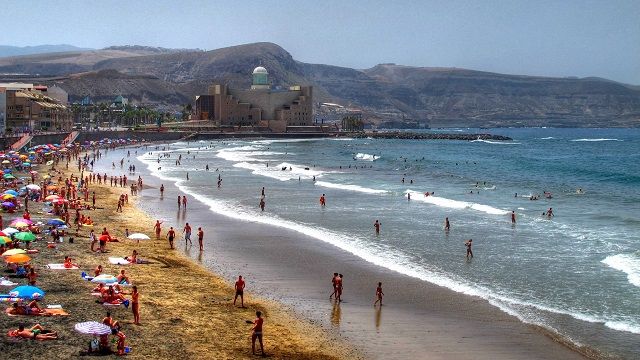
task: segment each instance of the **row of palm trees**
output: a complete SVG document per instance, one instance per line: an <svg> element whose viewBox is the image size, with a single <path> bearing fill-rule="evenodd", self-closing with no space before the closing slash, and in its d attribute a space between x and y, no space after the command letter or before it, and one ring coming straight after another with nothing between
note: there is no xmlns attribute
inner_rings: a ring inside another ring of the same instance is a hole
<svg viewBox="0 0 640 360"><path fill-rule="evenodd" d="M74 122L83 126L90 126L102 124L109 124L109 126L115 126L134 127L146 124L157 124L162 122L175 120L174 114L167 112L163 112L152 108L141 106L134 106L127 104L120 106L111 106L106 103L83 105L75 103L71 105Z"/></svg>

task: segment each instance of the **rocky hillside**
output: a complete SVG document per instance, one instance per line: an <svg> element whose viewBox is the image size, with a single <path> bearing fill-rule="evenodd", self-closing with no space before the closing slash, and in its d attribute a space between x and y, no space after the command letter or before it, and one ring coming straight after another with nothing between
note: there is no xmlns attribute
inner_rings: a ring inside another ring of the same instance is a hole
<svg viewBox="0 0 640 360"><path fill-rule="evenodd" d="M88 95L98 98L120 94L138 101L178 106L203 93L212 82L225 82L242 87L249 87L251 70L260 64L268 69L273 86L285 87L293 84L314 85L317 102L331 102L363 109L368 119L374 122L406 120L430 123L435 126L640 126L640 88L602 79L553 78L507 75L451 68L426 68L383 64L364 70L298 62L286 51L273 43L255 43L210 51L178 50L138 47L123 47L67 53L0 58L0 73L47 74L47 82L55 82L70 92L73 98Z"/></svg>

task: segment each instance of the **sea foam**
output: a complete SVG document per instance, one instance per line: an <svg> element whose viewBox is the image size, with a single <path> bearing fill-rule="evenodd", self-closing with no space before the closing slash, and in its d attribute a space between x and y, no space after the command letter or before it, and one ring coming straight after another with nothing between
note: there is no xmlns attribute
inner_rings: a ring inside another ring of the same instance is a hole
<svg viewBox="0 0 640 360"><path fill-rule="evenodd" d="M612 268L623 272L627 274L628 282L635 286L640 287L640 257L637 252L633 254L619 254L606 257L602 262Z"/></svg>
<svg viewBox="0 0 640 360"><path fill-rule="evenodd" d="M580 139L574 139L569 141L576 142L593 142L612 141L623 141L623 140L612 138L584 138Z"/></svg>
<svg viewBox="0 0 640 360"><path fill-rule="evenodd" d="M405 193L411 193L412 200L427 203L438 206L456 209L470 209L486 213L492 215L504 215L509 214L509 211L497 208L487 205L464 201L450 199L432 195L426 196L422 193L416 192L408 189Z"/></svg>
<svg viewBox="0 0 640 360"><path fill-rule="evenodd" d="M380 156L373 155L364 153L357 153L354 158L354 159L366 161L374 161L380 159Z"/></svg>
<svg viewBox="0 0 640 360"><path fill-rule="evenodd" d="M315 184L317 186L328 188L344 190L373 194L383 194L389 192L385 190L368 188L357 185L347 184L339 184L322 181L316 181Z"/></svg>

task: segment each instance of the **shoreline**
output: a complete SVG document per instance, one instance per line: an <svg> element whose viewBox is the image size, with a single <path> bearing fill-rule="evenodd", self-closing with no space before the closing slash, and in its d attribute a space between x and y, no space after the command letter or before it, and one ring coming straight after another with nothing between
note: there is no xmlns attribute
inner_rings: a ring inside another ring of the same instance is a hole
<svg viewBox="0 0 640 360"><path fill-rule="evenodd" d="M465 295L376 266L332 246L292 231L233 219L214 213L203 203L194 205L194 198L190 196L190 206L195 206L199 217L216 224L213 229L219 249L213 248L215 259L197 258L190 254L195 261L203 261L207 267L218 273L224 273L228 281L235 272L248 273L260 283L264 283L257 292L272 299L276 298L313 321L321 323L360 348L366 347L372 341L384 341L380 346L372 345L374 353L382 358L405 358L426 352L435 357L488 358L580 358L584 355L594 358L599 356L589 348L580 348L542 327L526 324L491 305L485 300ZM364 309L370 309L369 299L370 285L358 280L363 277L381 279L386 284L400 283L386 292L402 293L414 300L407 303L393 297L386 297L385 313L390 312L397 321L391 325L391 331L377 337L358 335L369 330L363 323ZM342 315L351 328L335 326L334 309L312 297L327 290L328 272L322 261L330 261L340 265L343 272L349 274L348 287L354 287L356 299L343 303L342 307L351 307L357 319ZM154 196L142 202L148 206L146 210L152 213L162 207L163 213L172 212L158 202L152 203ZM305 310L305 306L320 306L329 319L319 319L315 313ZM165 198L172 199L180 193L173 184L165 184ZM400 334L405 334L411 332L424 332L425 336L412 336L399 347ZM430 324L415 324L414 312L427 316ZM431 306L413 306L420 298ZM305 258L305 264L297 264L292 258ZM448 333L446 337L437 336L436 343L432 337L444 331ZM145 183L159 183L163 181L153 178ZM443 321L452 322L452 326L437 325ZM147 177L146 165L139 163ZM389 309L389 301L399 308ZM260 247L252 239L261 239ZM462 354L456 348L467 348ZM317 278L318 273L323 274L322 279ZM417 347L415 341L423 342ZM361 273L367 276L353 276ZM279 288L274 294L273 287Z"/></svg>
<svg viewBox="0 0 640 360"><path fill-rule="evenodd" d="M96 192L98 209L82 212L91 216L96 224L94 228L83 227L77 236L72 228L65 237L64 243L57 244L56 249L47 249L43 239L33 245L41 251L31 259L39 275L37 285L48 293L40 305L61 304L70 315L62 317L3 317L1 322L3 330L15 329L20 323L29 324L39 323L58 332L61 339L46 342L14 341L2 335L2 354L8 358L23 358L27 353L31 357L74 358L87 348L90 337L78 335L73 329L73 324L88 320L100 321L108 310L121 323L132 351L126 357L139 358L173 358L180 356L196 359L223 358L251 358L250 327L244 321L255 318L255 310L262 310L265 320L265 348L267 356L275 358L316 359L349 359L362 357L343 342L330 336L315 325L294 315L275 302L256 297L249 291L245 309L233 307L233 287L219 276L188 258L181 251L170 251L165 239L137 242L125 239L125 227L131 232L152 233L153 220L136 206L137 198L131 195L123 213L115 213L115 204L120 193L130 193L127 187L112 187L91 183L88 190ZM133 325L131 310L120 306L106 308L96 303L90 293L95 284L80 279L80 271L91 273L97 264L103 265L106 274L116 274L123 268L140 291L141 326ZM107 243L108 253L92 253L89 248L88 230L93 229L98 233L105 226L113 236L119 238L121 242ZM117 266L108 263L108 256L129 256L134 249L138 251L141 258L149 260L150 264ZM44 268L47 263L58 263L67 255L80 265L80 270L52 270ZM41 210L42 203L30 203L33 219L47 219ZM78 169L63 170L65 177Z"/></svg>

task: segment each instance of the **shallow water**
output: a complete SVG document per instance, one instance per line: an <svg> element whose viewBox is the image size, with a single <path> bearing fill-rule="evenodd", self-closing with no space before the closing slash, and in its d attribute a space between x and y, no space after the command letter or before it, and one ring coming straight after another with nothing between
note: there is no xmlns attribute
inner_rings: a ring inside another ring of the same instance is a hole
<svg viewBox="0 0 640 360"><path fill-rule="evenodd" d="M640 334L640 246L637 239L640 226L640 131L625 129L495 129L487 132L513 137L510 142L347 139L225 141L174 143L166 152L156 151L138 157L156 177L175 183L185 192L202 200L212 211L234 218L291 229L355 254L365 261L466 294L479 296L524 321L542 325L577 342L630 357ZM474 260L466 263L464 241L473 237ZM266 194L266 212L261 212L258 206L262 186ZM382 224L381 234L376 236L372 225L377 218ZM444 217L450 218L451 232L443 231ZM518 222L512 226L509 213L515 209ZM321 209L318 199L324 193L328 204ZM541 214L553 207L553 219ZM528 200L532 194L540 194L540 201ZM610 329L604 332L593 330L602 326ZM222 178L221 188L217 187L218 175ZM545 198L544 191L552 193L551 198ZM181 165L174 163L182 155ZM424 192L435 192L426 198Z"/></svg>

